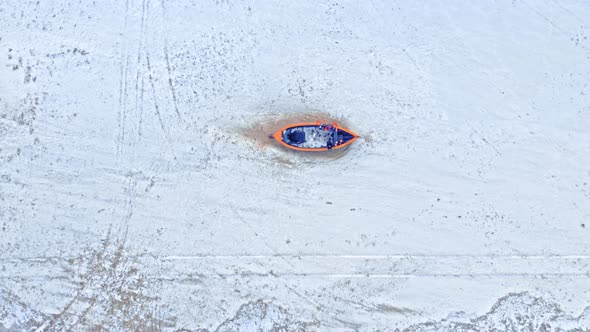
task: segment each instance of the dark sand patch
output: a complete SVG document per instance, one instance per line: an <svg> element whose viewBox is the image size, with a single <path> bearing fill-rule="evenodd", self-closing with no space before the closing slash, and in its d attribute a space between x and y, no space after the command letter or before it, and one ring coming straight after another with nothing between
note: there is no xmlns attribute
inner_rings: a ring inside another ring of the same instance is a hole
<svg viewBox="0 0 590 332"><path fill-rule="evenodd" d="M377 310L384 313L401 314L413 314L416 312L415 311L408 308L402 307L398 307L386 304L378 304L377 306Z"/></svg>
<svg viewBox="0 0 590 332"><path fill-rule="evenodd" d="M279 115L275 114L269 114L260 116L254 124L240 131L242 135L250 140L259 148L263 150L269 148L280 150L287 155L274 158L277 162L287 165L293 165L294 163L291 157L300 156L311 159L322 159L333 160L338 159L345 155L357 142L344 148L331 151L317 152L309 152L295 151L284 147L270 136L285 126L293 123L324 121L327 123L337 123L338 125L356 132L343 118L337 118L325 113L317 111L310 111L306 112L302 112Z"/></svg>

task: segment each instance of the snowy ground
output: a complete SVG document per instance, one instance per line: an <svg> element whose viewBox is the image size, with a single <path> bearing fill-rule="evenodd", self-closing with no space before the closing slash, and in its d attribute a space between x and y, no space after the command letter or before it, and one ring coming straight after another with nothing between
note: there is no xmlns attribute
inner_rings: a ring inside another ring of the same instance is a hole
<svg viewBox="0 0 590 332"><path fill-rule="evenodd" d="M81 330L253 330L389 331L395 329L414 331L492 330L590 329L590 252L590 4L585 1L378 1L172 1L158 0L96 1L40 1L2 0L0 12L0 329ZM241 133L261 121L301 114L314 110L346 121L361 137L343 157L334 160L295 155L274 146L261 147Z"/></svg>

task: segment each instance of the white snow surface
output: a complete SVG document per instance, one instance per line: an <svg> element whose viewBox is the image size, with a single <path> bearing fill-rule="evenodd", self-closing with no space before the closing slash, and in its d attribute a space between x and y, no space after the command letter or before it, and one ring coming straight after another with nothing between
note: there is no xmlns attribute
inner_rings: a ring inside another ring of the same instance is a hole
<svg viewBox="0 0 590 332"><path fill-rule="evenodd" d="M590 253L590 4L586 1L281 1L170 1L166 0L78 1L2 0L0 10L0 330L76 330L309 331L385 331L590 330ZM361 136L342 157L334 160L287 152L275 145L261 148L241 133L261 121L318 111L342 120Z"/></svg>

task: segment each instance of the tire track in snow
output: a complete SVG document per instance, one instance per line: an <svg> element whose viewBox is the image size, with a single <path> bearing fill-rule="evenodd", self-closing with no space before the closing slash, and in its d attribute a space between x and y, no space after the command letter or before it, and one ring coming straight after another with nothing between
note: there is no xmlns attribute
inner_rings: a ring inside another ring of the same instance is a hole
<svg viewBox="0 0 590 332"><path fill-rule="evenodd" d="M162 14L162 24L164 32L164 52L166 63L168 75L168 82L172 97L174 108L179 120L184 120L183 119L179 111L178 106L176 90L173 83L172 78L172 72L170 64L168 48L168 41L166 28L166 10L164 0L161 0Z"/></svg>
<svg viewBox="0 0 590 332"><path fill-rule="evenodd" d="M122 41L124 45L124 52L122 52L120 67L119 97L118 120L118 134L116 140L116 154L119 159L121 157L125 135L126 108L127 94L127 82L129 58L126 36L127 36L127 32L129 16L129 0L126 0L125 5L125 10L124 27L122 37Z"/></svg>
<svg viewBox="0 0 590 332"><path fill-rule="evenodd" d="M393 256L369 255L239 255L171 256L138 255L126 254L127 259L131 259L144 266L159 266L155 273L146 273L146 279L168 281L185 282L197 279L227 277L274 278L282 277L293 278L360 278L373 279L400 278L404 279L441 277L446 278L520 278L524 277L583 278L590 278L590 255L545 256L541 255L521 256L508 255L504 256L468 255L421 255L408 256L402 255ZM5 258L0 261L7 266L11 266L8 270L0 272L0 280L52 280L63 279L62 272L52 271L73 258L61 257L34 258ZM137 194L130 194L125 206L126 214L122 217L125 224L133 215L134 200ZM116 235L124 231L124 236L114 239L119 246L125 246L127 228L117 230ZM30 274L33 265L45 273L39 274ZM138 188L132 184L138 182L130 178L129 188ZM193 274L198 270L198 275Z"/></svg>
<svg viewBox="0 0 590 332"><path fill-rule="evenodd" d="M590 255L355 255L307 254L286 254L264 255L188 255L184 256L180 255L159 256L148 254L141 255L129 255L135 258L149 257L164 261L169 260L184 260L215 259L243 259L245 258L258 259L276 258L280 256L291 258L336 258L359 259L387 259L396 258L401 259L406 258L410 259L421 258L466 258L481 259L490 258L537 259L541 260L548 259L590 259ZM63 256L41 256L39 257L28 257L0 258L0 262L17 263L40 263L64 261L70 258Z"/></svg>
<svg viewBox="0 0 590 332"><path fill-rule="evenodd" d="M164 123L159 107L157 98L156 94L156 90L153 77L152 74L152 69L150 61L150 55L148 51L146 51L146 59L148 70L148 76L151 87L155 110L160 126L168 141L170 142L169 134Z"/></svg>
<svg viewBox="0 0 590 332"><path fill-rule="evenodd" d="M142 68L143 63L142 58L143 53L145 53L144 49L144 45L146 4L145 0L142 0L142 11L140 25L139 40L139 44L137 52L137 66L135 88L135 99L136 111L138 112L137 131L137 135L135 143L136 145L141 139L142 135L143 113L143 103L144 99L143 96L144 82Z"/></svg>

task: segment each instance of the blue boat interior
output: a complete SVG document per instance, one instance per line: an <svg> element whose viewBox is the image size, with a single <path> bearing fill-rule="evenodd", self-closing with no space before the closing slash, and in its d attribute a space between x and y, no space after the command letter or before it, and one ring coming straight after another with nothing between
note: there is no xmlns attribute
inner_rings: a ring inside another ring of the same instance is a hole
<svg viewBox="0 0 590 332"><path fill-rule="evenodd" d="M341 129L332 129L328 130L324 129L319 126L303 126L299 127L295 127L289 128L283 131L282 138L284 142L292 146L303 148L330 148L347 142L354 138L354 136L346 131Z"/></svg>

